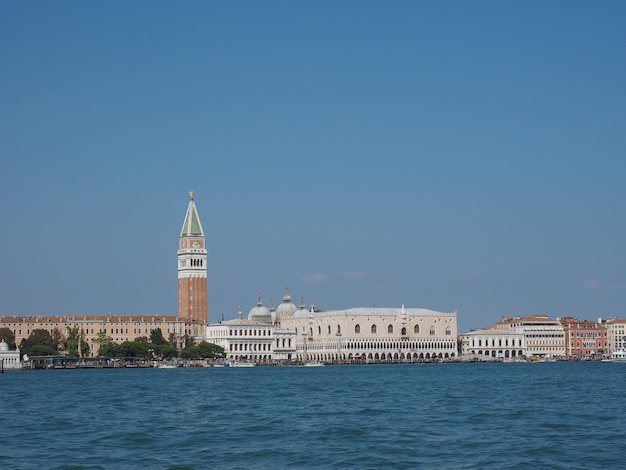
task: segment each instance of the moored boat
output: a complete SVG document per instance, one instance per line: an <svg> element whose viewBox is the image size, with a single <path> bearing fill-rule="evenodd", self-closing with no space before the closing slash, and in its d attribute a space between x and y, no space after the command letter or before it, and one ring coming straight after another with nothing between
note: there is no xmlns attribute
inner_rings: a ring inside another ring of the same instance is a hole
<svg viewBox="0 0 626 470"><path fill-rule="evenodd" d="M602 362L615 362L626 363L626 350L624 349L620 349L615 351L608 357L609 358L603 360Z"/></svg>

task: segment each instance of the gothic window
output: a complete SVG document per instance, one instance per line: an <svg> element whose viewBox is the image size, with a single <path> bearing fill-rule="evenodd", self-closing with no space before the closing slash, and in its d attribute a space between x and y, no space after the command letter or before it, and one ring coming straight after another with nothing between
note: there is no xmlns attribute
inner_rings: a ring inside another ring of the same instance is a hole
<svg viewBox="0 0 626 470"><path fill-rule="evenodd" d="M414 328L414 333L417 334L421 331L420 330L419 325L415 325Z"/></svg>
<svg viewBox="0 0 626 470"><path fill-rule="evenodd" d="M375 334L376 332L377 334L377 327L374 323L371 327L371 333Z"/></svg>
<svg viewBox="0 0 626 470"><path fill-rule="evenodd" d="M328 335L332 334L331 333L331 327L332 326L328 325Z"/></svg>
<svg viewBox="0 0 626 470"><path fill-rule="evenodd" d="M390 324L388 326L388 333L393 333L393 326L394 325Z"/></svg>
<svg viewBox="0 0 626 470"><path fill-rule="evenodd" d="M401 335L403 335L403 336L407 334L406 326L405 328L404 326L401 330Z"/></svg>
<svg viewBox="0 0 626 470"><path fill-rule="evenodd" d="M321 326L318 326L318 335L322 336L321 335Z"/></svg>
<svg viewBox="0 0 626 470"><path fill-rule="evenodd" d="M361 325L357 324L355 326L355 334L360 334L360 326Z"/></svg>
<svg viewBox="0 0 626 470"><path fill-rule="evenodd" d="M450 334L451 336L451 331L450 327L446 327L445 334L449 336Z"/></svg>
<svg viewBox="0 0 626 470"><path fill-rule="evenodd" d="M436 328L432 327L430 329L430 335L435 335L436 331L435 333L435 329Z"/></svg>

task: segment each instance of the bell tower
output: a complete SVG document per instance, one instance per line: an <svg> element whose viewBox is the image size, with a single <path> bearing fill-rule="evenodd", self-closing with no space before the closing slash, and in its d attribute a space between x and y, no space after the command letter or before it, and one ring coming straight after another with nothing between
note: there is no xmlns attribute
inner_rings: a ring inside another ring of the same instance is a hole
<svg viewBox="0 0 626 470"><path fill-rule="evenodd" d="M178 260L178 316L181 320L193 322L208 322L207 286L207 251L205 245L205 237L195 204L193 192L190 192L190 199L179 239Z"/></svg>

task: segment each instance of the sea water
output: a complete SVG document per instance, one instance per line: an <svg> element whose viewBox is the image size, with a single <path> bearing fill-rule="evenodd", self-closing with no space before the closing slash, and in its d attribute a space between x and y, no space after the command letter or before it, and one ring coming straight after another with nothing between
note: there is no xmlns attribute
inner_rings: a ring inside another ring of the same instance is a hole
<svg viewBox="0 0 626 470"><path fill-rule="evenodd" d="M525 364L511 363L373 365L294 367L62 370L8 371L0 376L0 469L212 469L367 468L500 469L609 469L626 468L626 364L586 362Z"/></svg>

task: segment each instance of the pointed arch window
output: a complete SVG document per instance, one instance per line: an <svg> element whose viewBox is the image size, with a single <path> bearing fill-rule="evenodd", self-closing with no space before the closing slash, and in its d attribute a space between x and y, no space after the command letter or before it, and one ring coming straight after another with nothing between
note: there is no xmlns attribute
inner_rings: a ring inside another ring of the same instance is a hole
<svg viewBox="0 0 626 470"><path fill-rule="evenodd" d="M360 324L356 324L355 327L355 334L360 334L361 330Z"/></svg>
<svg viewBox="0 0 626 470"><path fill-rule="evenodd" d="M414 332L415 334L419 334L420 330L419 325L415 325L414 328Z"/></svg>
<svg viewBox="0 0 626 470"><path fill-rule="evenodd" d="M430 335L435 335L436 333L436 331L434 327L431 327L430 330Z"/></svg>
<svg viewBox="0 0 626 470"><path fill-rule="evenodd" d="M372 334L376 334L377 332L377 328L376 324L373 324L371 327L371 332Z"/></svg>
<svg viewBox="0 0 626 470"><path fill-rule="evenodd" d="M390 324L388 326L388 333L393 333L393 326L394 325Z"/></svg>

